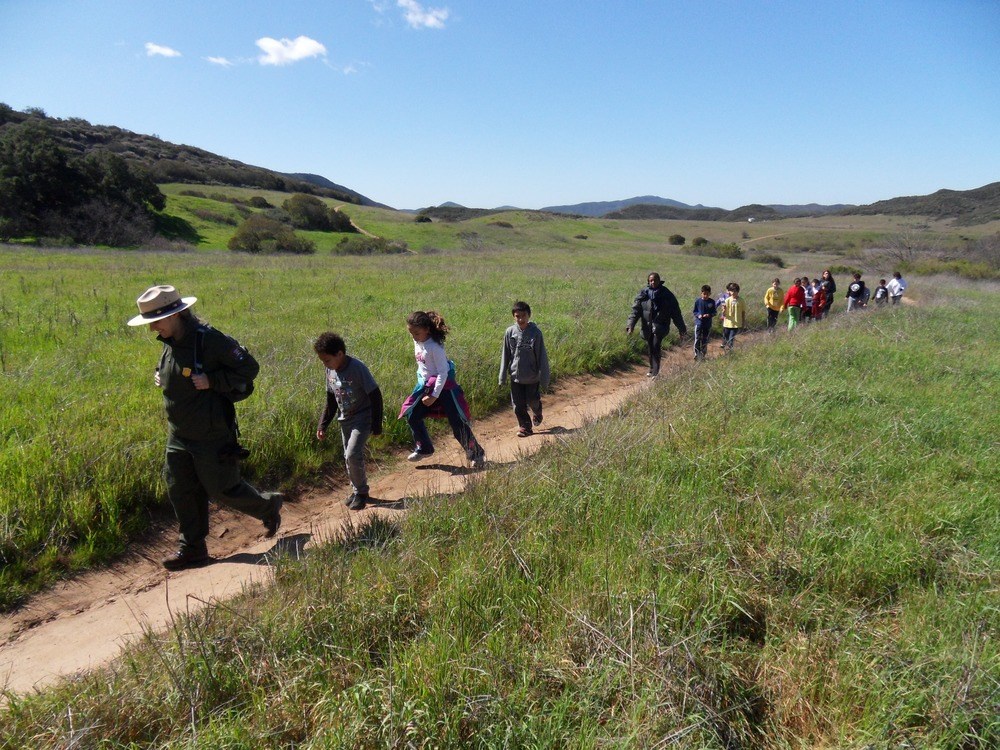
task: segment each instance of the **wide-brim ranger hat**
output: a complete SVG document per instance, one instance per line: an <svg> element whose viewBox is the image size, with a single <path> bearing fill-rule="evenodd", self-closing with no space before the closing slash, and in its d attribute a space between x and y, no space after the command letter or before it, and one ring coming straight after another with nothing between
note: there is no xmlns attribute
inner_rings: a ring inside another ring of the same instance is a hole
<svg viewBox="0 0 1000 750"><path fill-rule="evenodd" d="M140 326L163 319L189 308L197 301L197 297L186 297L182 298L174 287L169 285L159 285L151 287L138 297L137 304L140 314L128 321L128 326Z"/></svg>

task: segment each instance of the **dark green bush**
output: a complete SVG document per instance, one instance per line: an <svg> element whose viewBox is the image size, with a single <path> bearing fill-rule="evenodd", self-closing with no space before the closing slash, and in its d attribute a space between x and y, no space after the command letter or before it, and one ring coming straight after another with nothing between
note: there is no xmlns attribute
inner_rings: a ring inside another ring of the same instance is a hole
<svg viewBox="0 0 1000 750"><path fill-rule="evenodd" d="M751 253L750 259L751 261L763 264L772 264L779 268L785 268L785 264L781 256L773 253L756 251L756 252Z"/></svg>
<svg viewBox="0 0 1000 750"><path fill-rule="evenodd" d="M744 259L744 254L741 248L735 243L711 244L696 245L686 251L688 254L706 257L733 259Z"/></svg>
<svg viewBox="0 0 1000 750"><path fill-rule="evenodd" d="M695 247L701 247L710 243L706 238L700 236L693 239L691 244Z"/></svg>
<svg viewBox="0 0 1000 750"><path fill-rule="evenodd" d="M261 214L255 214L246 218L229 241L228 246L230 250L254 253L284 252L298 254L310 254L316 251L315 243L308 239L297 236L289 226Z"/></svg>
<svg viewBox="0 0 1000 750"><path fill-rule="evenodd" d="M682 246L686 243L686 238L679 234L672 234L668 239L668 244L675 246Z"/></svg>
<svg viewBox="0 0 1000 750"><path fill-rule="evenodd" d="M401 241L388 241L383 238L358 235L357 236L345 237L333 248L332 253L336 255L371 255L404 253L409 251L406 243Z"/></svg>

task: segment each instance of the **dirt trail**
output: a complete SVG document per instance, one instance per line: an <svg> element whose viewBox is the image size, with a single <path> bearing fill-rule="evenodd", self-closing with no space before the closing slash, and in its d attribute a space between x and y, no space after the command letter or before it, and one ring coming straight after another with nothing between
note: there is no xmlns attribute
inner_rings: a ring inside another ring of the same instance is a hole
<svg viewBox="0 0 1000 750"><path fill-rule="evenodd" d="M202 568L167 574L158 561L175 549L176 531L168 528L154 543L137 550L110 567L68 580L41 594L15 612L0 616L0 690L22 693L54 683L62 677L101 666L116 657L126 645L147 630L162 631L173 618L236 595L250 585L270 581L271 559L277 554L299 555L313 544L335 537L345 524L375 513L397 518L415 498L436 493L458 493L480 472L469 469L463 455L449 434L441 436L434 458L416 465L397 460L388 465L370 464L372 505L353 515L342 503L348 489L342 485L313 489L285 504L283 523L277 539L263 540L258 521L214 507L208 547L216 562ZM475 432L487 451L487 472L515 462L547 443L558 441L593 420L613 413L628 399L653 383L662 383L681 368L694 365L689 338L681 345L664 350L660 378L655 381L645 377L646 366L604 375L592 375L561 379L545 398L545 420L532 437L516 438L516 423L509 409L475 422ZM736 349L766 337L764 332L741 334ZM709 346L709 357L721 355L717 338Z"/></svg>
<svg viewBox="0 0 1000 750"><path fill-rule="evenodd" d="M377 512L392 517L404 513L411 500L427 494L461 492L467 480L475 476L450 435L442 435L434 458L422 463L393 462L390 466L370 465L374 503L359 514L348 511L342 501L348 490L342 486L314 489L286 504L278 539L262 540L259 522L213 507L209 548L216 562L202 568L167 574L158 561L175 548L176 530L166 530L155 543L133 552L109 568L98 570L58 584L15 612L0 616L0 688L20 694L52 683L64 676L104 665L146 629L163 630L177 614L193 612L211 602L234 596L249 585L269 581L271 557L277 553L299 554L313 544L336 535L351 514L354 520ZM650 382L642 367L612 374L561 379L545 398L545 420L532 437L517 439L514 415L506 410L476 422L474 428L487 453L487 472L516 461L548 442L557 441L588 422L612 412ZM664 352L664 372L677 367L690 356L686 346L683 353L676 348Z"/></svg>

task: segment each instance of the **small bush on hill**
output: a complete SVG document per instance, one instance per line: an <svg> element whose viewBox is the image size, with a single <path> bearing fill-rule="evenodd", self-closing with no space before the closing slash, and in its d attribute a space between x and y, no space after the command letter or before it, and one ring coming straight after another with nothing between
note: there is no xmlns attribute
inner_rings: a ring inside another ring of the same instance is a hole
<svg viewBox="0 0 1000 750"><path fill-rule="evenodd" d="M200 209L196 208L191 210L191 213L205 221L213 223L236 226L238 222L237 218L206 209Z"/></svg>
<svg viewBox="0 0 1000 750"><path fill-rule="evenodd" d="M675 246L682 246L686 243L686 238L679 234L672 234L668 239L668 244Z"/></svg>
<svg viewBox="0 0 1000 750"><path fill-rule="evenodd" d="M757 263L774 265L779 268L785 268L785 264L781 256L773 253L759 251L755 251L750 254L750 260Z"/></svg>
<svg viewBox="0 0 1000 750"><path fill-rule="evenodd" d="M418 214L414 219L414 223L432 223L432 218L424 214Z"/></svg>
<svg viewBox="0 0 1000 750"><path fill-rule="evenodd" d="M357 232L347 215L334 208L330 208L321 200L313 196L298 193L283 202L282 208L288 215L292 224L295 228L314 231L337 232Z"/></svg>
<svg viewBox="0 0 1000 750"><path fill-rule="evenodd" d="M689 254L706 257L733 259L744 259L744 254L740 247L735 243L707 244L696 245L685 251Z"/></svg>
<svg viewBox="0 0 1000 750"><path fill-rule="evenodd" d="M389 241L383 238L357 235L359 236L345 237L333 248L332 253L336 255L369 255L396 254L408 252L408 245L402 241Z"/></svg>
<svg viewBox="0 0 1000 750"><path fill-rule="evenodd" d="M316 251L315 243L305 238L300 237L286 224L256 213L248 217L239 227L228 243L229 250L254 253L269 252L284 252L296 254L310 254Z"/></svg>
<svg viewBox="0 0 1000 750"><path fill-rule="evenodd" d="M697 247L701 247L706 245L710 242L705 238L700 236L692 239L692 246Z"/></svg>
<svg viewBox="0 0 1000 750"><path fill-rule="evenodd" d="M297 193L283 202L282 207L289 215L293 226L298 229L317 231L330 231L331 226L327 205L314 196Z"/></svg>

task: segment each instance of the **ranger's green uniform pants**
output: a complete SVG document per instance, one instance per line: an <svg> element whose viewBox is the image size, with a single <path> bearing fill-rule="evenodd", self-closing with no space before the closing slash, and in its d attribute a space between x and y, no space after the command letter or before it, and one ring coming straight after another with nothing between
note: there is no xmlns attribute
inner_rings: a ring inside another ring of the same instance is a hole
<svg viewBox="0 0 1000 750"><path fill-rule="evenodd" d="M191 441L170 435L167 442L164 472L169 498L179 522L181 548L203 549L209 529L208 499L261 520L271 515L277 509L272 493L261 493L241 478L238 460L219 454L236 443L234 437L225 437L220 439Z"/></svg>

